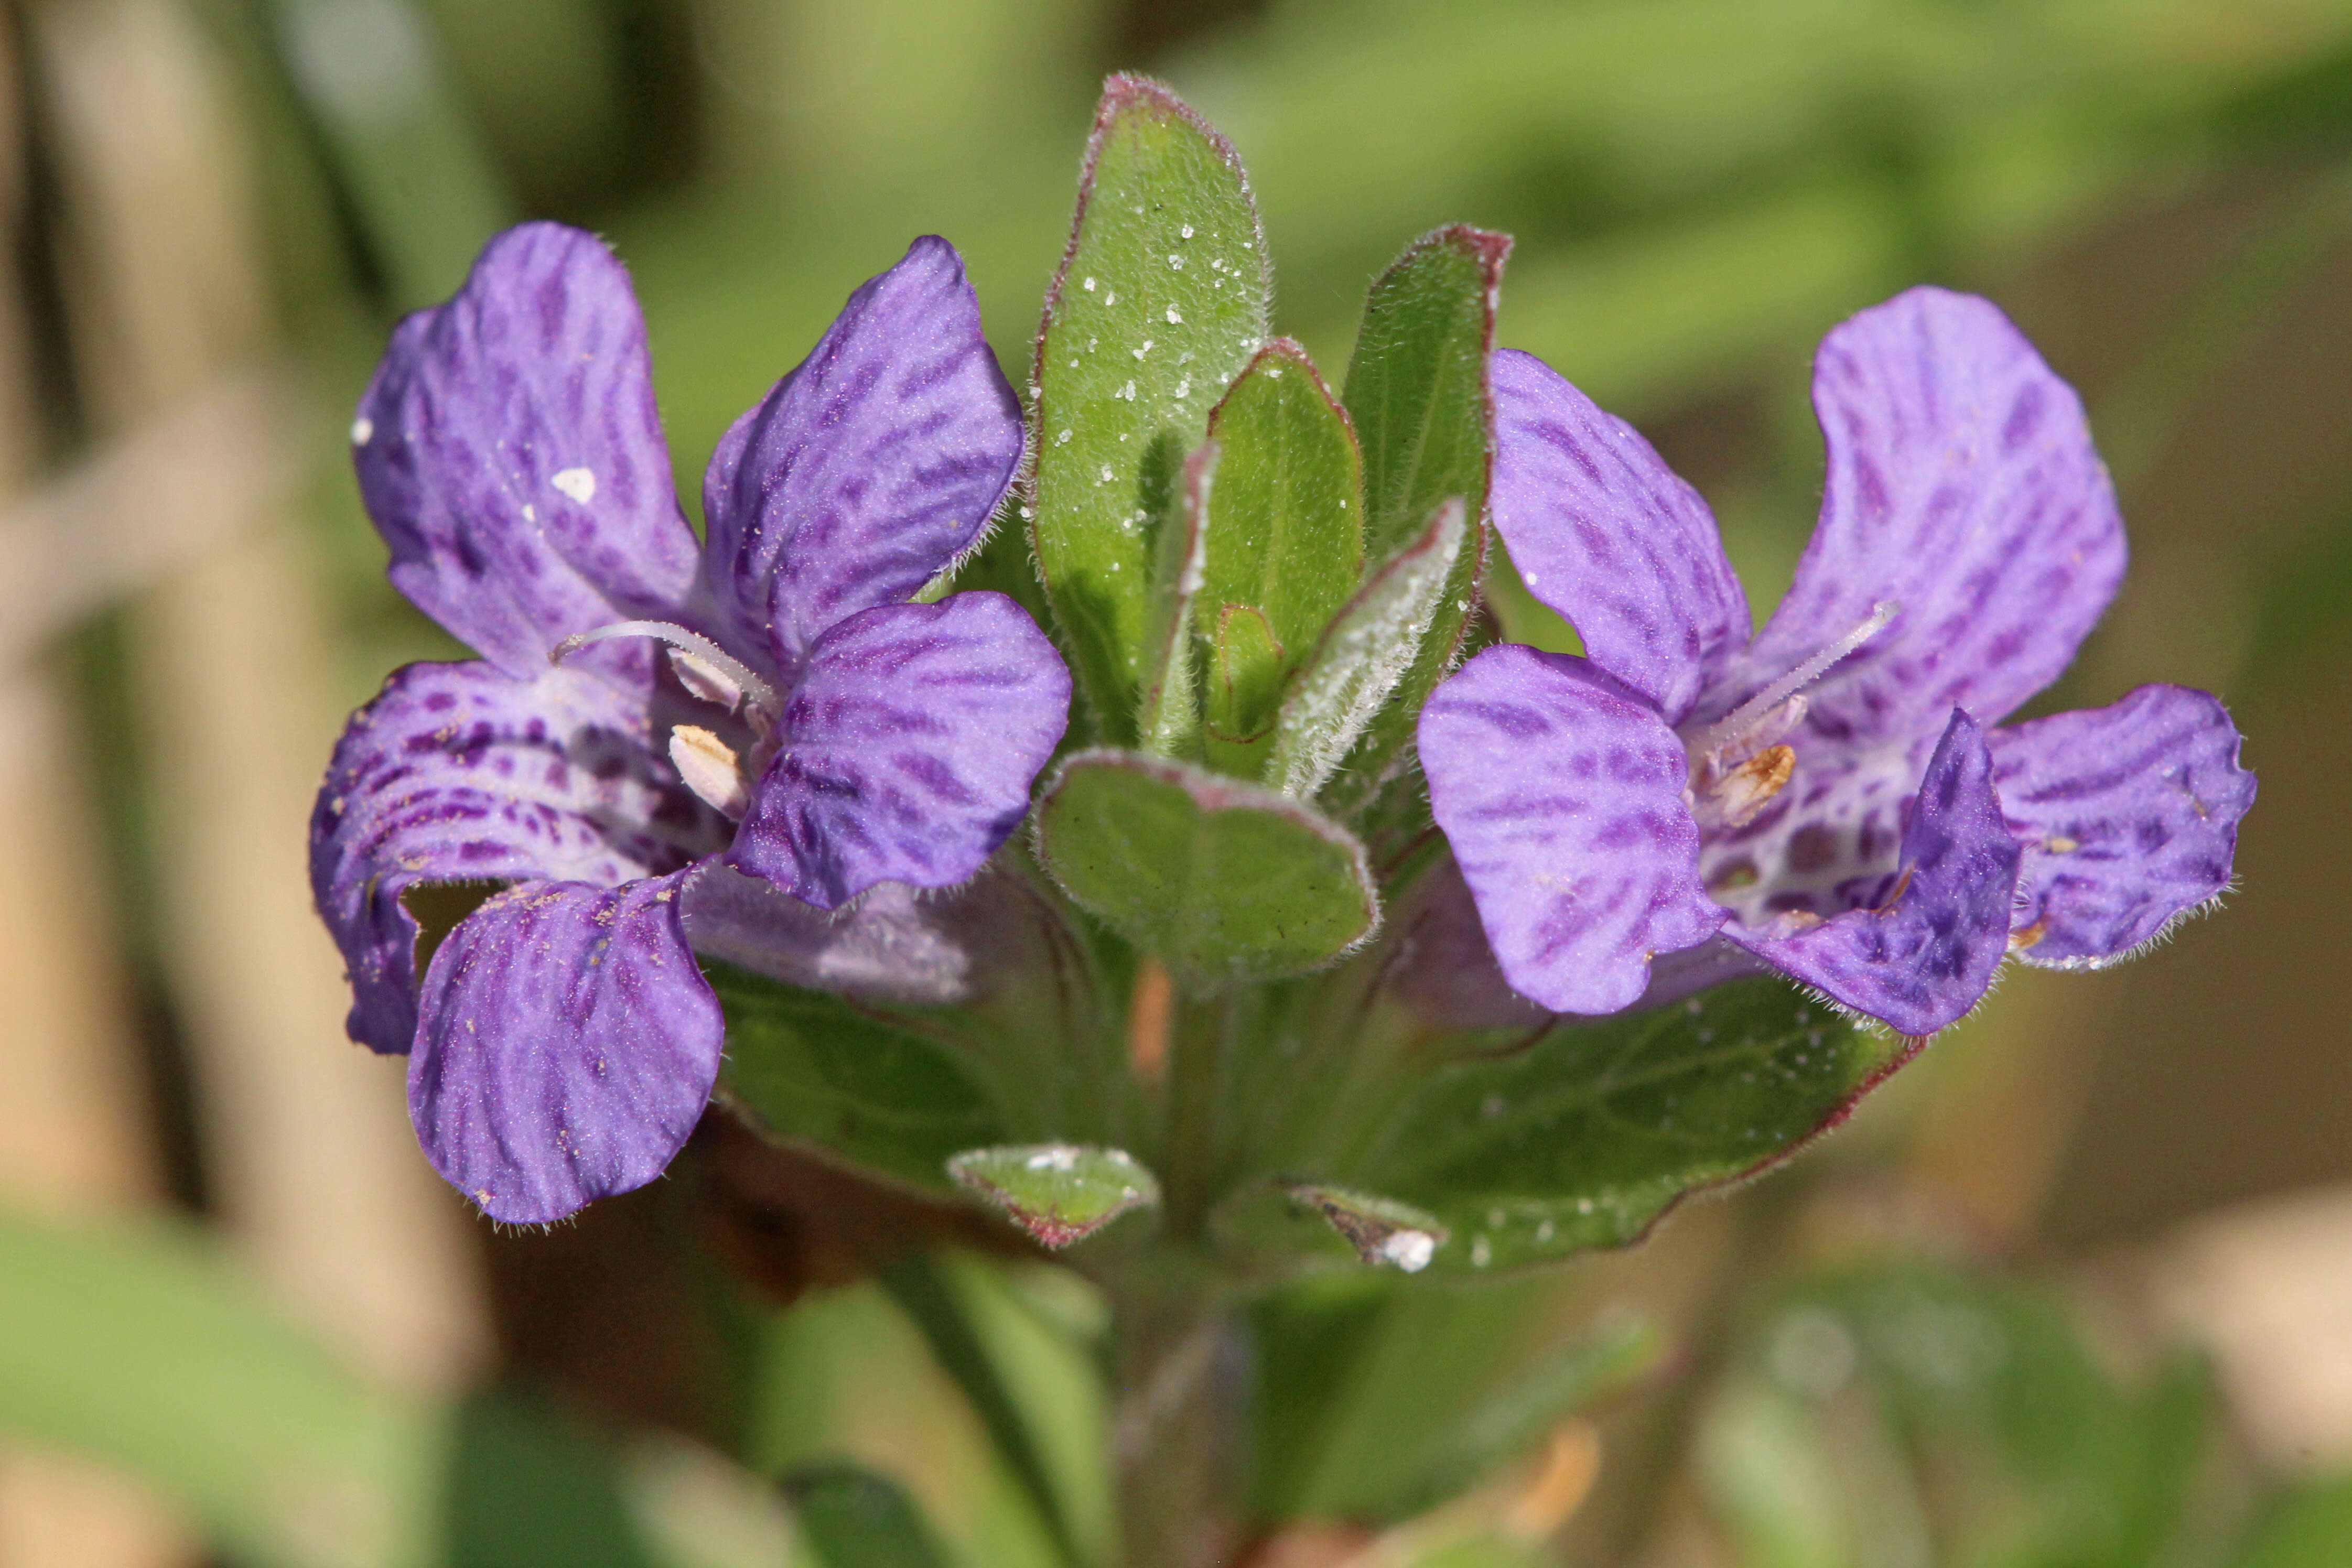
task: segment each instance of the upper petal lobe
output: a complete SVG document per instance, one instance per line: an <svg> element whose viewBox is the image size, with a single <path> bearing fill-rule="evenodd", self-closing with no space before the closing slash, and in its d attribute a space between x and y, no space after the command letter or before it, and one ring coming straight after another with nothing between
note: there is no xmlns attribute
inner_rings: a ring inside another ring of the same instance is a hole
<svg viewBox="0 0 2352 1568"><path fill-rule="evenodd" d="M418 1137L434 1166L494 1219L544 1224L568 1216L594 1199L639 1187L661 1174L691 1134L715 1083L725 1031L720 1007L688 949L677 899L683 871L612 889L565 882L527 882L493 897L457 926L431 961L420 1000L420 1026L409 1073L409 1104Z"/></svg>
<svg viewBox="0 0 2352 1568"><path fill-rule="evenodd" d="M1484 652L1437 690L1419 717L1419 747L1435 817L1454 850L1504 976L1519 994L1552 1011L1604 1014L1632 1005L1645 990L1652 955L1696 946L1726 919L1697 881L1699 832L1683 800L1688 764L1682 743L1652 707L1583 661L1507 644Z"/></svg>
<svg viewBox="0 0 2352 1568"><path fill-rule="evenodd" d="M1706 706L1724 708L1859 628L1882 601L1900 606L1895 620L1811 690L1808 724L1818 736L1860 742L1900 742L1936 735L1955 705L1991 726L2059 674L2114 594L2126 567L2126 547L2112 487L2093 446L2079 399L1995 307L1982 299L1922 287L1857 315L1827 336L1815 361L1814 402L1827 444L1828 466L1821 520L1790 591L1727 686Z"/></svg>
<svg viewBox="0 0 2352 1568"><path fill-rule="evenodd" d="M1593 662L1656 705L1670 724L1678 723L1745 644L1751 630L1748 607L1705 503L1631 426L1598 408L1570 382L1529 354L1498 350L1489 361L1497 430L1492 501L1495 520L1532 595L1572 622Z"/></svg>
<svg viewBox="0 0 2352 1568"><path fill-rule="evenodd" d="M2229 884L2239 821L2253 803L2255 779L2237 765L2240 736L2219 701L2205 693L2168 685L2142 686L2108 708L2059 714L1992 734L1990 744L2002 807L2024 850L2014 922L2019 955L2029 963L2056 967L2093 967L2130 955L2179 915L2220 894Z"/></svg>
<svg viewBox="0 0 2352 1568"><path fill-rule="evenodd" d="M517 681L486 664L413 664L393 674L380 695L352 716L332 758L311 822L310 862L314 897L347 962L355 997L348 1026L352 1038L382 1052L407 1051L415 1031L414 957L419 929L402 897L415 883L555 878L605 886L674 869L724 842L724 823L681 787L667 761L657 753L645 704L573 669L546 670L530 681Z"/></svg>
<svg viewBox="0 0 2352 1568"><path fill-rule="evenodd" d="M697 572L696 542L677 508L666 444L655 412L643 321L623 267L593 235L541 222L508 231L489 242L457 297L401 322L353 424L354 459L367 508L392 549L391 580L421 610L510 674L530 676L565 636L627 617L675 620Z"/></svg>
<svg viewBox="0 0 2352 1568"><path fill-rule="evenodd" d="M832 628L815 645L778 727L784 743L758 784L729 861L821 908L830 909L886 879L918 887L950 887L971 877L1027 813L1030 786L1066 729L1071 682L1061 658L1024 611L1000 593L967 591L935 604L896 604L868 610Z"/></svg>
<svg viewBox="0 0 2352 1568"><path fill-rule="evenodd" d="M897 266L859 287L809 357L729 430L714 455L705 483L709 584L728 630L741 645L766 651L781 669L793 673L825 630L864 609L906 600L976 540L1019 465L1023 442L1019 407L982 335L978 304L955 250L942 239L919 238Z"/></svg>
<svg viewBox="0 0 2352 1568"><path fill-rule="evenodd" d="M1969 715L1956 709L1926 769L1904 833L1897 871L1882 905L1850 909L1822 923L1798 927L1788 915L1759 928L1731 923L1724 933L1775 967L1906 1035L1927 1035L1958 1019L1981 998L2006 951L2021 851L2002 819L1985 738Z"/></svg>

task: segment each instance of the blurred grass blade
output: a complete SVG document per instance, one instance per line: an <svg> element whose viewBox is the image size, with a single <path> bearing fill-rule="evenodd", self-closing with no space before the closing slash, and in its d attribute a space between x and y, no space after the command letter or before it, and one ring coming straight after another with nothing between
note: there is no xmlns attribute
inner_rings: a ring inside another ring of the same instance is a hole
<svg viewBox="0 0 2352 1568"><path fill-rule="evenodd" d="M972 1323L952 1281L924 1253L908 1252L877 1276L887 1294L919 1330L940 1366L963 1393L999 1454L1035 1509L1061 1559L1074 1568L1083 1563L1066 1509L1034 1434L981 1335ZM898 1556L827 1557L827 1561L860 1564L900 1562ZM809 1529L807 1504L803 1502L803 1529ZM890 1536L891 1551L900 1550L898 1536Z"/></svg>
<svg viewBox="0 0 2352 1568"><path fill-rule="evenodd" d="M411 0L268 0L281 58L320 138L395 306L406 310L436 302L456 292L482 243L517 216L465 110L445 78L429 24Z"/></svg>
<svg viewBox="0 0 2352 1568"><path fill-rule="evenodd" d="M0 1218L0 1430L81 1450L138 1475L194 1514L241 1562L299 1568L375 1568L430 1562L446 1438L424 1409L363 1385L252 1296L224 1258L189 1236L163 1228L84 1228L72 1236L14 1217Z"/></svg>

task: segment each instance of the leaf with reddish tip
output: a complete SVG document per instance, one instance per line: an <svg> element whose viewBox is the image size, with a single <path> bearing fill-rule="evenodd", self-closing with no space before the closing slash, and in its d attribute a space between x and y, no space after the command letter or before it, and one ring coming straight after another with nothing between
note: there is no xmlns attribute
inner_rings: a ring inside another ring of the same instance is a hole
<svg viewBox="0 0 2352 1568"><path fill-rule="evenodd" d="M1122 1149L1060 1144L987 1147L960 1152L945 1163L955 1183L1000 1207L1043 1246L1058 1250L1096 1232L1129 1210L1159 1203L1159 1186L1151 1172Z"/></svg>
<svg viewBox="0 0 2352 1568"><path fill-rule="evenodd" d="M1208 412L1265 341L1271 275L1255 206L1234 149L1161 85L1124 75L1109 81L1088 146L1071 241L1046 302L1034 369L1033 543L1064 643L1105 739L1131 741L1146 655L1151 526L1163 515L1182 456L1204 438Z"/></svg>
<svg viewBox="0 0 2352 1568"><path fill-rule="evenodd" d="M1367 549L1376 562L1409 548L1442 501L1464 497L1471 537L1455 559L1419 652L1395 689L1395 698L1362 735L1327 804L1349 811L1370 800L1409 741L1420 705L1464 653L1485 555L1485 522L1491 463L1493 409L1486 375L1500 277L1510 246L1509 236L1457 225L1417 240L1373 285L1342 398L1363 448Z"/></svg>

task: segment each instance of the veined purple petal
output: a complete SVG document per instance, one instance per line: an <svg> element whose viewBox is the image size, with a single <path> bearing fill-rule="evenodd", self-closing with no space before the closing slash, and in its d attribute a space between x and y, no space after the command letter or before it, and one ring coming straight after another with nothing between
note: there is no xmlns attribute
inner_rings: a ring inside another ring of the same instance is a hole
<svg viewBox="0 0 2352 1568"><path fill-rule="evenodd" d="M898 604L869 609L826 632L816 643L780 723L783 745L759 784L728 860L820 908L832 909L883 880L925 888L953 886L971 876L1027 813L1032 779L1050 758L1066 726L1071 684L1067 670L1044 634L1014 601L993 592L967 592L934 604Z"/></svg>
<svg viewBox="0 0 2352 1568"><path fill-rule="evenodd" d="M608 886L674 869L724 845L727 824L686 791L655 746L646 702L568 666L519 681L483 663L411 664L393 674L380 695L353 716L335 751L312 818L310 857L315 901L346 959L355 997L348 1025L352 1038L384 1053L408 1051L416 1029L415 954L419 928L401 899L416 883L517 881L541 878Z"/></svg>
<svg viewBox="0 0 2352 1568"><path fill-rule="evenodd" d="M2238 823L2253 802L2255 778L2237 765L2240 736L2219 701L2206 693L2160 685L2141 687L2108 708L2060 714L1993 733L1990 741L2001 807L2024 849L2013 927L2016 950L2027 963L2054 967L2090 967L2129 956L2177 917L2220 894L2229 885Z"/></svg>
<svg viewBox="0 0 2352 1568"><path fill-rule="evenodd" d="M554 224L530 223L493 238L454 299L403 320L362 402L352 431L355 464L367 508L392 549L391 580L421 610L509 674L529 678L565 636L632 616L676 620L697 573L696 542L677 505L666 444L656 414L643 321L624 268L594 236Z"/></svg>
<svg viewBox="0 0 2352 1568"><path fill-rule="evenodd" d="M1591 661L1657 706L1669 724L1678 724L1746 643L1751 632L1749 611L1706 505L1631 426L1606 413L1542 361L1520 351L1500 350L1490 357L1489 374L1497 413L1492 513L1529 592L1573 623Z"/></svg>
<svg viewBox="0 0 2352 1568"><path fill-rule="evenodd" d="M409 1107L420 1141L436 1169L495 1219L529 1225L562 1219L597 1198L630 1190L658 1177L691 1134L715 1082L724 1036L722 1010L688 950L677 904L684 871L610 889L566 882L528 882L496 895L457 925L433 957L420 998L420 1026L409 1073Z"/></svg>
<svg viewBox="0 0 2352 1568"><path fill-rule="evenodd" d="M975 991L973 955L948 899L924 897L902 884L884 882L836 911L824 911L715 860L695 870L683 891L686 927L696 953L788 984L848 994L885 1004L946 1005L968 1000Z"/></svg>
<svg viewBox="0 0 2352 1568"><path fill-rule="evenodd" d="M1727 685L1706 706L1724 709L1856 630L1882 601L1900 606L1895 621L1812 688L1808 723L1817 736L1859 742L1902 741L1936 733L1955 705L1991 726L2057 676L2113 596L2126 567L2126 545L2112 488L2093 446L2079 400L1999 309L1984 299L1922 287L1857 315L1827 336L1815 361L1814 402L1828 445L1828 467L1822 518L1788 595Z"/></svg>
<svg viewBox="0 0 2352 1568"><path fill-rule="evenodd" d="M2005 953L2021 851L2002 819L1983 734L1965 712L1956 710L1925 771L1903 838L1899 867L1876 906L1853 908L1819 924L1803 925L1813 917L1784 915L1760 929L1732 922L1723 933L1778 968L1817 988L1842 1004L1883 1020L1903 1034L1925 1036L1958 1019L1982 997Z"/></svg>
<svg viewBox="0 0 2352 1568"><path fill-rule="evenodd" d="M728 431L715 453L704 485L709 536L706 577L729 631L744 645L767 650L789 674L827 629L865 609L904 601L975 541L1018 467L1024 443L1018 405L984 339L976 298L955 249L941 238L919 238L898 265L859 287L809 357Z"/></svg>
<svg viewBox="0 0 2352 1568"><path fill-rule="evenodd" d="M1683 800L1688 764L1682 742L1651 706L1584 661L1509 644L1484 652L1438 689L1423 710L1417 734L1434 816L1452 845L1505 977L1517 992L1550 1010L1605 1014L1633 1004L1645 989L1652 955L1693 946L1711 936L1727 916L1703 892L1696 873L1700 834Z"/></svg>

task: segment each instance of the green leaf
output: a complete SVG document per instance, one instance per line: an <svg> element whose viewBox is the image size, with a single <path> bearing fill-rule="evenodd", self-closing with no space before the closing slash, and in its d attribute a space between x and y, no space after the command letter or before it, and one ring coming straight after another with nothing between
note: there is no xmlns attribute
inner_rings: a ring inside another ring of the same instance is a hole
<svg viewBox="0 0 2352 1568"><path fill-rule="evenodd" d="M1290 688L1280 708L1267 779L1287 796L1312 799L1354 747L1415 661L1429 634L1443 596L1452 590L1467 530L1465 503L1456 497L1441 505L1419 537L1388 560L1334 620Z"/></svg>
<svg viewBox="0 0 2352 1568"><path fill-rule="evenodd" d="M822 1568L947 1568L948 1562L916 1505L894 1481L851 1464L835 1463L801 1469L783 1479L783 1490L793 1504L805 1547Z"/></svg>
<svg viewBox="0 0 2352 1568"><path fill-rule="evenodd" d="M1036 815L1039 857L1073 899L1197 988L1311 970L1331 961L1370 936L1379 918L1378 894L1361 845L1344 830L1301 804L1264 789L1179 763L1128 753L1095 749L1069 758L1050 785Z"/></svg>
<svg viewBox="0 0 2352 1568"><path fill-rule="evenodd" d="M420 1407L369 1386L338 1366L309 1336L264 1306L223 1255L189 1235L159 1228L82 1226L72 1234L12 1217L0 1217L0 1431L95 1456L144 1479L190 1512L241 1561L298 1568L369 1568L434 1562L448 1438Z"/></svg>
<svg viewBox="0 0 2352 1568"><path fill-rule="evenodd" d="M960 1151L1003 1141L1005 1129L985 1090L947 1039L922 1032L914 1019L872 1013L840 997L786 986L723 964L708 963L705 971L726 1012L729 1042L719 1088L775 1137L805 1139L855 1163L939 1194L958 1191L946 1175L947 1161Z"/></svg>
<svg viewBox="0 0 2352 1568"><path fill-rule="evenodd" d="M1123 1150L1059 1144L1000 1146L965 1151L948 1160L949 1174L959 1184L1004 1210L1041 1245L1057 1249L1086 1238L1129 1210L1159 1202L1159 1185L1150 1170Z"/></svg>
<svg viewBox="0 0 2352 1568"><path fill-rule="evenodd" d="M1511 246L1508 236L1456 225L1417 240L1372 286L1346 384L1344 402L1363 447L1368 551L1380 561L1408 547L1441 502L1462 497L1474 537L1470 548L1458 552L1420 651L1395 689L1395 701L1376 716L1349 761L1349 786L1334 804L1348 810L1365 803L1409 741L1421 705L1462 653L1484 552L1493 415L1485 374L1502 269Z"/></svg>
<svg viewBox="0 0 2352 1568"><path fill-rule="evenodd" d="M957 1283L920 1250L904 1253L878 1276L885 1291L919 1330L938 1363L963 1393L995 1448L1030 1501L1064 1563L1075 1566L1082 1561L1061 1496L1027 1418L973 1321Z"/></svg>
<svg viewBox="0 0 2352 1568"><path fill-rule="evenodd" d="M1203 519L1219 463L1220 450L1213 442L1199 448L1186 461L1175 514L1163 521L1156 552L1147 649L1150 659L1136 726L1142 748L1162 756L1199 757L1202 747L1202 717L1191 610L1202 583L1205 565Z"/></svg>
<svg viewBox="0 0 2352 1568"><path fill-rule="evenodd" d="M1273 732L1273 723L1286 668L1285 648L1275 635L1265 613L1254 605L1229 603L1217 607L1213 637L1213 657L1204 697L1211 760L1220 771L1250 778L1262 769Z"/></svg>
<svg viewBox="0 0 2352 1568"><path fill-rule="evenodd" d="M492 1389L468 1398L461 1410L448 1489L449 1568L652 1568L657 1560L647 1549L631 1509L618 1455L542 1401L515 1391Z"/></svg>
<svg viewBox="0 0 2352 1568"><path fill-rule="evenodd" d="M2337 1479L2303 1488L2274 1507L2236 1555L2230 1559L2230 1568L2335 1568L2352 1560L2352 1479Z"/></svg>
<svg viewBox="0 0 2352 1568"><path fill-rule="evenodd" d="M1257 735L1271 725L1276 692L1291 669L1303 661L1362 576L1362 465L1353 433L1302 348L1279 339L1258 354L1209 417L1210 434L1223 451L1219 483L1207 512L1204 585L1194 609L1201 636L1219 647L1226 712L1211 726L1234 740Z"/></svg>
<svg viewBox="0 0 2352 1568"><path fill-rule="evenodd" d="M1509 236L1457 225L1433 232L1412 244L1372 285L1345 386L1344 402L1362 444L1368 549L1378 559L1401 548L1442 500L1465 496L1475 513L1483 510L1488 473L1491 413L1485 372L1501 273L1511 246Z"/></svg>
<svg viewBox="0 0 2352 1568"><path fill-rule="evenodd" d="M1107 740L1132 740L1147 632L1150 525L1164 515L1181 457L1203 439L1208 412L1265 340L1271 280L1262 231L1246 179L1233 148L1161 86L1135 78L1113 77L1101 101L1086 160L1070 246L1047 297L1035 363L1034 539L1040 568L1076 675Z"/></svg>
<svg viewBox="0 0 2352 1568"><path fill-rule="evenodd" d="M1643 1319L1622 1318L1597 1325L1587 1337L1561 1345L1512 1375L1419 1448L1410 1475L1389 1496L1396 1515L1408 1516L1427 1511L1475 1486L1528 1450L1559 1422L1626 1387L1655 1368L1666 1346L1656 1328Z"/></svg>
<svg viewBox="0 0 2352 1568"><path fill-rule="evenodd" d="M1598 1020L1558 1023L1533 1043L1500 1055L1477 1055L1425 1071L1357 1155L1336 1161L1328 1177L1426 1209L1453 1233L1433 1266L1454 1271L1527 1263L1635 1240L1683 1194L1742 1176L1768 1165L1842 1117L1860 1093L1917 1049L1917 1042L1858 1028L1778 978L1760 978L1715 988L1679 1004Z"/></svg>

